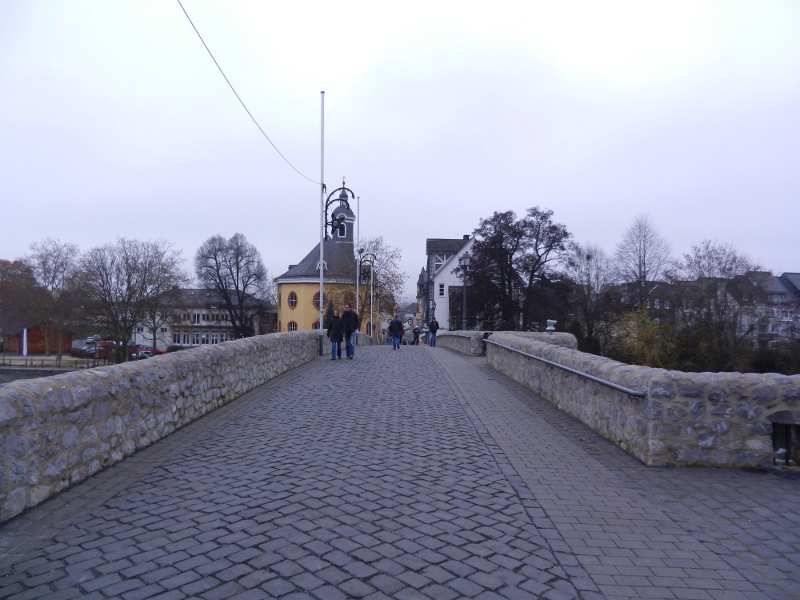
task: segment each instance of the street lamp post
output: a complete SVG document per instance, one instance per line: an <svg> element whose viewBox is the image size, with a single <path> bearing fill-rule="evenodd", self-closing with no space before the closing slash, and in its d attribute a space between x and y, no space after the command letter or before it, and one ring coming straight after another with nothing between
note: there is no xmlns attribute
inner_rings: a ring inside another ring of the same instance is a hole
<svg viewBox="0 0 800 600"><path fill-rule="evenodd" d="M465 252L459 259L458 261L462 271L463 288L462 295L462 331L466 331L467 327L466 304L466 294L468 270L471 259L469 252Z"/></svg>
<svg viewBox="0 0 800 600"><path fill-rule="evenodd" d="M375 282L375 288L376 288L374 296L378 302L378 320L382 323L381 317L382 311L382 299L386 299L388 296L386 293L385 287L383 282L379 280L380 281ZM379 330L379 333L382 333L382 325ZM379 340L382 344L384 340L381 338Z"/></svg>
<svg viewBox="0 0 800 600"><path fill-rule="evenodd" d="M364 251L364 248L358 248L358 255L355 260L356 262L356 314L360 316L360 281L362 276L361 271L361 267L362 255Z"/></svg>
<svg viewBox="0 0 800 600"><path fill-rule="evenodd" d="M363 248L359 250L359 264L357 281L363 277L363 270L365 265L369 265L370 281L370 334L372 337L374 330L373 307L373 269L374 263L378 258L372 253L362 254L364 250Z"/></svg>
<svg viewBox="0 0 800 600"><path fill-rule="evenodd" d="M324 294L324 241L328 239L328 227L332 233L337 230L347 218L347 213L351 212L349 202L350 198L356 199L354 193L346 187L343 179L342 186L332 191L322 203L321 218L322 225L320 237L320 258L318 266L320 274L319 279L320 290L319 295L319 326L320 330L319 341L319 354L322 355L323 341L323 336L322 332L323 326ZM329 217L330 206L336 202L340 203L332 212ZM323 183L322 192L323 199L326 189ZM339 192L338 197L334 198L335 192Z"/></svg>
<svg viewBox="0 0 800 600"><path fill-rule="evenodd" d="M381 308L382 288L378 287L378 288L375 292L375 296L378 301L378 313L379 318L378 321L382 323L380 318ZM382 324L379 328L379 336L376 340L380 343L383 343L383 339L379 337L382 331ZM373 326L373 333L374 331L374 324Z"/></svg>

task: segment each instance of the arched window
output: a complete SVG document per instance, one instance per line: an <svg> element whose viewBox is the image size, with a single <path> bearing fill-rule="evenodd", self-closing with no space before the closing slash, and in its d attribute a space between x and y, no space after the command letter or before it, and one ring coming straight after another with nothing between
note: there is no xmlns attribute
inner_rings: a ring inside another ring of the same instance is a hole
<svg viewBox="0 0 800 600"><path fill-rule="evenodd" d="M346 225L347 224L343 223L337 228L337 233L338 237L342 238L346 237Z"/></svg>
<svg viewBox="0 0 800 600"><path fill-rule="evenodd" d="M313 299L313 304L316 309L320 309L320 296L319 292L318 292L314 294Z"/></svg>
<svg viewBox="0 0 800 600"><path fill-rule="evenodd" d="M344 295L344 305L350 304L349 305L353 308L351 309L355 309L355 299L356 301L355 294L351 291L347 291Z"/></svg>
<svg viewBox="0 0 800 600"><path fill-rule="evenodd" d="M288 324L288 331L297 331L297 329L298 327L296 322L292 321L291 320Z"/></svg>
<svg viewBox="0 0 800 600"><path fill-rule="evenodd" d="M298 303L298 299L296 293L292 291L292 292L289 293L288 300L288 304L290 308L291 309L295 309Z"/></svg>

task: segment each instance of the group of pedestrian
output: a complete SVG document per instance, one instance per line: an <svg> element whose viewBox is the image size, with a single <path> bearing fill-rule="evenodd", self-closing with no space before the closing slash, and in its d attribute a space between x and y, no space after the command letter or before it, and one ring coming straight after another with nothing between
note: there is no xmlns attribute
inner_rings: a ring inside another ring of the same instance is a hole
<svg viewBox="0 0 800 600"><path fill-rule="evenodd" d="M328 324L327 335L331 342L331 360L341 359L342 349L342 343L345 342L346 350L346 356L349 360L354 358L355 337L360 327L360 320L356 312L352 308L350 304L346 304L342 316L337 309L333 311L333 315ZM397 349L401 346L405 327L403 322L396 316L389 322L388 331L391 335L393 349ZM436 333L440 327L438 323L434 317L428 325L429 333L429 345L434 348L436 344ZM413 331L413 345L419 345L419 326L414 326Z"/></svg>
<svg viewBox="0 0 800 600"><path fill-rule="evenodd" d="M354 358L354 350L356 333L360 328L360 321L357 313L352 308L350 304L346 304L341 317L338 310L334 310L333 315L328 324L327 335L331 342L331 348L332 360L341 359L342 342L345 342L346 350L346 356L349 360Z"/></svg>
<svg viewBox="0 0 800 600"><path fill-rule="evenodd" d="M402 341L405 331L405 327L402 321L397 316L389 322L388 331L391 335L392 345L393 349L398 349L402 345ZM436 344L436 333L439 328L439 323L434 317L428 325L429 333L429 345L434 348ZM413 327L413 338L412 345L418 345L420 337L419 326Z"/></svg>

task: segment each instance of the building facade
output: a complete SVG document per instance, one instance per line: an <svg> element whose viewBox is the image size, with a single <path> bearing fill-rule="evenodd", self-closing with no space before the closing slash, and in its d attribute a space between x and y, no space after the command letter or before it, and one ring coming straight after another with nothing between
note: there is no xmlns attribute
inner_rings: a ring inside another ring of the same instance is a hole
<svg viewBox="0 0 800 600"><path fill-rule="evenodd" d="M320 303L319 243L297 265L290 265L287 271L275 279L278 288L277 315L277 330L282 332L311 330L320 328L319 318L320 304L324 313L329 302L341 313L345 304L349 303L355 308L355 285L357 268L354 249L354 232L355 214L347 207L344 220L323 243L323 273L324 295ZM368 325L362 317L362 331Z"/></svg>
<svg viewBox="0 0 800 600"><path fill-rule="evenodd" d="M131 343L162 349L172 346L188 347L221 343L235 338L236 333L231 323L221 295L215 291L203 289L176 289L170 302L171 306L165 312L163 322L156 328L154 345L152 329L141 322L135 329ZM274 311L264 307L261 302L253 297L249 310L253 316L254 331L256 335L268 333L273 330L272 323L275 319Z"/></svg>
<svg viewBox="0 0 800 600"><path fill-rule="evenodd" d="M471 249L474 239L467 234L459 239L426 239L426 265L420 276L420 298L423 304L423 311L426 324L435 316L441 329L457 330L461 328L461 307L463 288L463 282L460 276L453 272L459 265L459 258Z"/></svg>
<svg viewBox="0 0 800 600"><path fill-rule="evenodd" d="M693 281L653 282L653 289L646 302L648 312L658 324L664 319L691 325L710 312L718 319L723 319L721 311L725 310L730 319L735 320L736 335L747 341L751 349L775 349L786 343L800 339L800 273L786 273L776 276L769 272L753 271L729 279L717 278L700 279ZM706 304L698 303L698 298Z"/></svg>

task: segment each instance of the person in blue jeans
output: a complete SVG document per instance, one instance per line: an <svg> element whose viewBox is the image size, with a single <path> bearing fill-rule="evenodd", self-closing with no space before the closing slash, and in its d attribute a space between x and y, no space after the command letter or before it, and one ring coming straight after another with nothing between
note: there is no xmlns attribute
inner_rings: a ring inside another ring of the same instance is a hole
<svg viewBox="0 0 800 600"><path fill-rule="evenodd" d="M334 310L333 315L328 324L327 335L331 342L332 360L341 359L341 345L344 338L345 330L345 325L344 321L339 315L339 310Z"/></svg>
<svg viewBox="0 0 800 600"><path fill-rule="evenodd" d="M388 327L388 331L391 335L392 345L393 349L399 349L402 340L403 326L402 322L399 318L395 317L390 322Z"/></svg>
<svg viewBox="0 0 800 600"><path fill-rule="evenodd" d="M342 316L345 328L346 353L348 359L353 359L356 334L360 327L360 321L356 312L352 310L351 306L348 302L345 306Z"/></svg>
<svg viewBox="0 0 800 600"><path fill-rule="evenodd" d="M439 328L438 321L433 317L429 324L429 329L430 333L429 338L429 346L434 347L436 346L436 335Z"/></svg>

